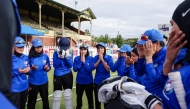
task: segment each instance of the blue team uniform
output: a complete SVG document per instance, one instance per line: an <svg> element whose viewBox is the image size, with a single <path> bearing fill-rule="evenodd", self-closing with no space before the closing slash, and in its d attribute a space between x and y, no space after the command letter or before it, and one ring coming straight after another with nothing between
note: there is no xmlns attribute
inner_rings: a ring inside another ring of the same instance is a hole
<svg viewBox="0 0 190 109"><path fill-rule="evenodd" d="M145 78L143 78L141 82L146 88L146 90L153 94L155 94L159 97L161 97L161 93L165 83L168 78L168 77L163 75L162 73L163 67L164 61L165 63L166 51L166 47L163 47L157 54L153 56L153 63L146 64L146 62L144 58L142 59L138 59L138 60L137 64L136 69L138 76L141 76L145 74L146 75Z"/></svg>
<svg viewBox="0 0 190 109"><path fill-rule="evenodd" d="M124 71L123 70L124 76L127 76L135 80L137 83L142 84L141 82L145 77L146 75L145 74L141 76L139 76L135 73L137 73L135 67L135 65L133 64L129 65L131 66L126 67Z"/></svg>
<svg viewBox="0 0 190 109"><path fill-rule="evenodd" d="M41 56L37 57L32 57L30 61L30 65L32 68L32 65L37 66L39 67L35 70L31 70L31 72L29 74L29 83L33 84L34 85L41 85L46 83L47 81L48 83L48 79L47 72L49 72L44 69L45 65L49 64L48 65L51 71L51 68L49 58L46 54L42 54Z"/></svg>
<svg viewBox="0 0 190 109"><path fill-rule="evenodd" d="M162 92L163 96L162 94L163 108L166 109L180 109L180 106L177 99L174 89L172 85L172 81L169 79L168 79L165 84L164 88L163 88ZM188 109L190 109L190 71L189 73L190 65L188 63L184 63L184 66L179 69L178 71L180 72L182 80L183 85L186 93L185 98L185 99ZM178 55L176 60L175 63L179 61L179 60L184 58L186 54L186 50L188 49L185 48L183 49L181 49L179 54Z"/></svg>
<svg viewBox="0 0 190 109"><path fill-rule="evenodd" d="M97 67L96 70L95 78L94 79L94 83L98 85L100 85L101 82L106 79L110 77L110 71L106 71L106 69L104 67L102 62L100 62ZM107 55L105 55L104 58L104 60L110 68L112 67L113 63L113 58L111 56ZM95 63L99 60L99 56L98 55L94 57L94 61Z"/></svg>
<svg viewBox="0 0 190 109"><path fill-rule="evenodd" d="M12 57L12 77L11 88L11 92L21 92L27 89L28 87L28 80L26 74L21 73L17 70L19 70L19 68L23 69L29 66L29 63L28 56L27 56L23 54L19 57L18 57L14 55Z"/></svg>
<svg viewBox="0 0 190 109"><path fill-rule="evenodd" d="M58 54L56 50L53 55L53 65L55 69L54 70L54 75L59 76L63 76L64 75L73 72L71 70L73 63L73 53L69 59L68 59L64 57L65 58L60 58L59 59Z"/></svg>
<svg viewBox="0 0 190 109"><path fill-rule="evenodd" d="M80 84L89 84L93 82L93 78L92 73L94 67L92 66L94 66L93 57L89 56L85 58L85 62L81 62L81 58L82 57L79 56L75 57L73 66L73 70L76 72L77 72L76 82Z"/></svg>
<svg viewBox="0 0 190 109"><path fill-rule="evenodd" d="M118 58L118 59L111 68L110 70L113 72L115 72L117 69L118 75L118 76L122 76L120 77L125 76L124 69L125 71L126 65L126 61L125 57L122 56Z"/></svg>

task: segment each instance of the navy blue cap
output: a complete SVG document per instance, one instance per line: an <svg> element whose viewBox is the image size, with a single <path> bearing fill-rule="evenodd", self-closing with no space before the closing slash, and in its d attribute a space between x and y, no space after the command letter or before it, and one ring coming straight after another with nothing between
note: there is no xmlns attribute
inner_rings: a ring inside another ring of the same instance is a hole
<svg viewBox="0 0 190 109"><path fill-rule="evenodd" d="M117 51L122 52L131 52L132 50L131 46L127 44L123 44L119 50Z"/></svg>
<svg viewBox="0 0 190 109"><path fill-rule="evenodd" d="M96 47L97 49L98 46L102 46L102 47L106 48L105 44L102 42L101 42L97 44Z"/></svg>
<svg viewBox="0 0 190 109"><path fill-rule="evenodd" d="M43 46L42 40L38 38L36 38L32 41L32 45L35 47Z"/></svg>
<svg viewBox="0 0 190 109"><path fill-rule="evenodd" d="M68 38L64 37L62 37L59 41L59 47L64 50L70 49L70 42Z"/></svg>
<svg viewBox="0 0 190 109"><path fill-rule="evenodd" d="M142 36L140 41L137 42L137 44L143 44L141 45L146 44L147 39L148 40L155 41L163 41L163 34L158 31L159 30L152 29L150 30L145 31L145 32Z"/></svg>
<svg viewBox="0 0 190 109"><path fill-rule="evenodd" d="M18 36L16 38L15 36L14 46L18 47L22 47L26 46L25 41L23 40L24 39Z"/></svg>

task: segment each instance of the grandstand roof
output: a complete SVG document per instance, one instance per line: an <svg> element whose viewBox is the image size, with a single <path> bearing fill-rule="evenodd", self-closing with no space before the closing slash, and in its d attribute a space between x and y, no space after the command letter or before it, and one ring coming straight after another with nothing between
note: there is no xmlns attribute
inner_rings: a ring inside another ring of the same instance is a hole
<svg viewBox="0 0 190 109"><path fill-rule="evenodd" d="M43 4L41 10L41 14L47 17L48 16L58 19L62 20L62 15L61 10L65 11L64 17L65 21L65 22L69 22L78 21L78 16L81 16L81 21L90 21L92 19L96 19L95 15L94 14L90 8L88 8L82 11L79 11L67 6L52 0L17 0L18 8L24 10L25 14L26 14L30 15L32 12L38 14L39 14L39 7L37 3L38 2L42 3ZM23 14L22 12L21 14Z"/></svg>

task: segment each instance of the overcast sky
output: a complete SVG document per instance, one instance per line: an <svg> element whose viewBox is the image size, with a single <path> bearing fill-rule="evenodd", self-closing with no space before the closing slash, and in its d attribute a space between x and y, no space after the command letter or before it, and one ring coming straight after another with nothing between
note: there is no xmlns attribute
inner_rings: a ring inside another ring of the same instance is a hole
<svg viewBox="0 0 190 109"><path fill-rule="evenodd" d="M134 37L138 37L142 34L148 29L152 29L152 28L156 29L158 28L158 24L168 23L171 19L173 12L178 5L183 1L181 0L55 0L56 1L63 4L75 9L75 1L77 1L76 9L80 11L89 7L89 1L90 1L90 7L97 18L92 21L93 22L92 29L92 34L96 36L104 35L108 33L110 37L116 37L118 32L125 38ZM90 31L90 22L82 22L81 25L81 30L89 29ZM78 23L74 23L73 22L74 26L78 28Z"/></svg>

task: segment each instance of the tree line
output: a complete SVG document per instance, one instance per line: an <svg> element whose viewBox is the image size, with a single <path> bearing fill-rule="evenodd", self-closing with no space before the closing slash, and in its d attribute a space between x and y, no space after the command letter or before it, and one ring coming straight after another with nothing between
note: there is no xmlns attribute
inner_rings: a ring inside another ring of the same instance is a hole
<svg viewBox="0 0 190 109"><path fill-rule="evenodd" d="M92 37L92 41L93 45L96 43L102 42L107 43L113 43L118 44L116 45L120 48L122 45L123 44L127 44L131 46L132 47L134 47L136 42L137 42L138 38L128 38L124 39L121 34L119 34L114 38L110 38L108 34L104 34L106 35L100 35L99 37L93 36Z"/></svg>

